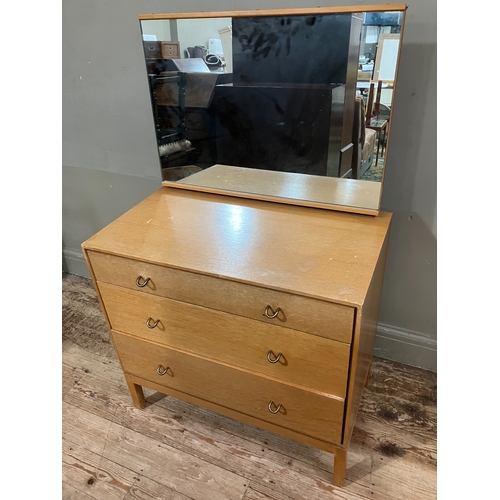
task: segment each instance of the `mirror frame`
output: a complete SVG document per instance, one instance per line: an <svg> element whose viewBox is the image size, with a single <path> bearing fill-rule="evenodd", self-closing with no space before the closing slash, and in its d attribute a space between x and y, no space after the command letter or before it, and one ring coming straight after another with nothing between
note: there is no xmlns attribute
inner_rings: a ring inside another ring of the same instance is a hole
<svg viewBox="0 0 500 500"><path fill-rule="evenodd" d="M200 172L176 181L162 180L162 185L171 188L212 193L236 197L261 200L338 211L375 216L379 214L386 169L385 163L381 182L274 171L216 164ZM400 34L400 45L397 58L391 105L391 118L397 83L402 47L407 4L387 4L277 9L265 9L234 11L192 12L153 14L142 14L138 16L139 21L186 19L280 16L292 16L397 11L402 12L402 22ZM389 124L386 136L386 151L389 147L392 124ZM307 193L307 199L297 197L297 193ZM366 204L376 202L376 206Z"/></svg>

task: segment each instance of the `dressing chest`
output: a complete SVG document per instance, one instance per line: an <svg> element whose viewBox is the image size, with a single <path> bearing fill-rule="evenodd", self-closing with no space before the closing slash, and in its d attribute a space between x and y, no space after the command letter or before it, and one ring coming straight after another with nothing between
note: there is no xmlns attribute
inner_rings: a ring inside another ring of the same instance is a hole
<svg viewBox="0 0 500 500"><path fill-rule="evenodd" d="M134 404L144 407L143 386L335 454L333 483L342 486L346 469L346 454L371 363L383 279L391 214L382 212L375 217L172 188L164 186L82 244L83 250Z"/></svg>

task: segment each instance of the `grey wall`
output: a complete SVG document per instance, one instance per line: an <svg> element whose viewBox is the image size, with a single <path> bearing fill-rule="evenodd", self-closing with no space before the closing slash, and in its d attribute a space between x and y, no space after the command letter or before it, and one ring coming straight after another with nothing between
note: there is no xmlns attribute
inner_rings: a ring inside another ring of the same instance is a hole
<svg viewBox="0 0 500 500"><path fill-rule="evenodd" d="M138 14L206 10L208 4L201 0L150 0L64 0L62 6L62 211L63 269L73 274L88 276L80 246L82 242L160 187L161 183L138 18ZM407 0L408 8L386 174L382 208L394 213L375 355L436 371L437 314L436 309L436 45L436 0ZM267 0L265 8L333 6L352 3L362 8L364 2L294 0L287 1ZM259 0L238 1L212 0L208 9L216 11L264 8Z"/></svg>

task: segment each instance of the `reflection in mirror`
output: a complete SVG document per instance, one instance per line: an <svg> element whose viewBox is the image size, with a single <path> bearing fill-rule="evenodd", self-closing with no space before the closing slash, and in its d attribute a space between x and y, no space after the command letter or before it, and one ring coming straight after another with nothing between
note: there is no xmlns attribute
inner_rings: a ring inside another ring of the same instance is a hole
<svg viewBox="0 0 500 500"><path fill-rule="evenodd" d="M387 153L387 143L400 48L404 10L382 11L373 12L309 13L291 15L236 13L222 17L204 17L181 15L158 19L154 16L140 16L144 50L163 181L189 183L185 178L217 165L344 179L359 182L382 183ZM381 190L380 185L370 191L378 193L370 208L378 210Z"/></svg>

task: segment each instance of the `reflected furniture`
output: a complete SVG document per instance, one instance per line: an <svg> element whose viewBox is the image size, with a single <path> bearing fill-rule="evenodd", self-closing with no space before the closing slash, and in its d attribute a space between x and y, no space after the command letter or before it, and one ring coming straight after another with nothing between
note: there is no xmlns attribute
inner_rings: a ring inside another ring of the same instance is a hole
<svg viewBox="0 0 500 500"><path fill-rule="evenodd" d="M332 453L334 454L333 483L343 485L346 468L346 455L372 358L391 216L388 212L372 217L163 187L85 242L82 247L134 404L141 409L145 405L143 386Z"/></svg>
<svg viewBox="0 0 500 500"><path fill-rule="evenodd" d="M316 16L298 15L277 17L261 16L234 17L232 21L232 73L212 73L201 58L153 60L148 58L147 68L159 149L180 140L189 140L192 147L187 154L160 157L163 179L167 181L172 167L194 164L203 169L216 164L335 177L351 177L352 131L362 16L358 14L330 14ZM271 29L276 40L268 57L249 49L247 40L261 40L261 53L270 48L271 43L267 38ZM288 53L285 41L293 34L293 56ZM309 46L312 39L320 41L313 55ZM177 97L177 87L168 84L169 79L173 85L178 79L183 94Z"/></svg>
<svg viewBox="0 0 500 500"><path fill-rule="evenodd" d="M347 14L275 16L234 16L232 23L233 36L232 53L233 61L232 84L216 86L214 114L217 118L215 132L217 139L216 163L244 167L335 177L351 177L352 133L358 57L363 19L359 13ZM316 50L310 51L313 43Z"/></svg>
<svg viewBox="0 0 500 500"><path fill-rule="evenodd" d="M353 141L354 145L352 163L352 177L359 180L363 175L372 165L374 158L374 154L376 142L376 131L366 126L366 110L365 101L362 95L358 94L355 99L355 110L353 128Z"/></svg>
<svg viewBox="0 0 500 500"><path fill-rule="evenodd" d="M387 132L388 120L378 117L378 116L371 119L367 124L367 128L375 131L377 135L376 157L375 164L378 165L379 156L380 148L382 156L384 153Z"/></svg>
<svg viewBox="0 0 500 500"><path fill-rule="evenodd" d="M215 142L210 132L214 127L213 114L210 109L213 99L214 87L218 84L224 83L227 79L225 75L210 72L207 67L207 72L201 72L198 64L204 64L202 59L176 60L175 64L170 65L168 60L155 64L154 72L148 75L151 95L153 114L156 131L163 180L171 180L171 168L196 164L201 169L213 164L215 156ZM162 148L179 144L184 145L166 154L162 154Z"/></svg>

